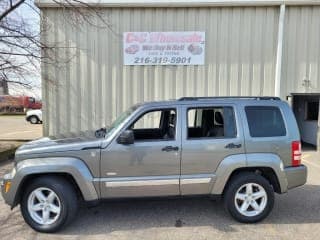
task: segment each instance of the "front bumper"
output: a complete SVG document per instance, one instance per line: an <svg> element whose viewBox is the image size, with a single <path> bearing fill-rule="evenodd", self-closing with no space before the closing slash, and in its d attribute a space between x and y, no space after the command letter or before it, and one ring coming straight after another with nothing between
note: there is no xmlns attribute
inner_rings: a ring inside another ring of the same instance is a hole
<svg viewBox="0 0 320 240"><path fill-rule="evenodd" d="M288 189L291 189L305 184L307 180L307 167L303 165L301 165L297 167L288 167L284 168L284 172L285 172L288 184Z"/></svg>
<svg viewBox="0 0 320 240"><path fill-rule="evenodd" d="M0 180L0 184L1 192L2 196L5 201L5 203L11 206L12 208L14 202L15 194L16 191L13 191L13 185L12 187L13 180L15 173L15 168L12 172L5 174L3 178L1 179ZM5 186L9 181L11 185L10 190L6 192L5 190Z"/></svg>

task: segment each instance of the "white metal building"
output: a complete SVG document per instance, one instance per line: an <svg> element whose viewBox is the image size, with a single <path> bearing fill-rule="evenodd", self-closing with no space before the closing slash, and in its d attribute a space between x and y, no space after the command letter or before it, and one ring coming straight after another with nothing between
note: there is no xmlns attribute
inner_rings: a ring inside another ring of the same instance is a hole
<svg viewBox="0 0 320 240"><path fill-rule="evenodd" d="M72 8L63 8L51 0L36 0L44 18L42 25L51 30L42 34L43 40L49 44L63 43L66 47L58 49L53 56L58 61L63 62L63 67L53 64L42 64L44 112L44 135L68 134L97 128L108 124L121 112L136 102L179 98L183 96L219 96L240 95L244 96L257 95L279 96L290 101L295 109L304 141L316 145L319 134L318 125L320 86L320 0L199 0L93 0L87 1L90 6L94 6L108 23L108 27L96 27L104 25L99 16L91 16L91 23L74 24ZM197 65L124 65L124 32L187 32L188 30L205 33L204 63Z"/></svg>

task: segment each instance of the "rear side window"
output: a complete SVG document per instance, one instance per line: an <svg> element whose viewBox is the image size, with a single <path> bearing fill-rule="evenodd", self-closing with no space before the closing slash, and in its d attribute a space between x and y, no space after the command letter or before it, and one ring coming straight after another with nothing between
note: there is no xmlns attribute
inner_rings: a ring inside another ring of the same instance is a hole
<svg viewBox="0 0 320 240"><path fill-rule="evenodd" d="M244 108L245 110L248 122L250 134L251 137L269 137L286 136L286 130L283 118L279 108L271 106L249 106Z"/></svg>
<svg viewBox="0 0 320 240"><path fill-rule="evenodd" d="M236 137L236 124L235 120L234 111L232 107L222 107L217 107L192 108L188 109L188 139L207 138L232 138Z"/></svg>

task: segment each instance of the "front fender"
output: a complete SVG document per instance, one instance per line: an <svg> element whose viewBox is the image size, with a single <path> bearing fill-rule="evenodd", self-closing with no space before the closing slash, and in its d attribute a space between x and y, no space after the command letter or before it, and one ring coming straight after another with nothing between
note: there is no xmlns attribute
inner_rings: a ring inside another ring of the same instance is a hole
<svg viewBox="0 0 320 240"><path fill-rule="evenodd" d="M83 196L85 201L92 201L98 199L98 195L93 183L93 176L84 162L76 158L66 157L56 157L54 158L39 158L23 160L17 164L15 174L12 178L12 182L10 190L6 195L5 198L6 203L14 207L15 203L16 196L19 192L21 185L26 178L31 175L37 174L62 173L68 174L72 176L77 184Z"/></svg>

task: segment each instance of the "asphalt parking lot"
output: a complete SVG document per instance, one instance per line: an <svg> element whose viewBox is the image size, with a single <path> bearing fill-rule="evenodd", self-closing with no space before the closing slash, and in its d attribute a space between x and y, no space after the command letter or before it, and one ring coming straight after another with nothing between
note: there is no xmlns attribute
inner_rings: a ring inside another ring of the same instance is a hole
<svg viewBox="0 0 320 240"><path fill-rule="evenodd" d="M10 116L4 115L0 115L0 141L11 140L9 141L16 140L30 140L38 138L42 136L42 124L31 124L25 120L25 116L23 115L8 115Z"/></svg>
<svg viewBox="0 0 320 240"><path fill-rule="evenodd" d="M0 239L6 240L19 239L95 239L195 239L255 239L291 239L319 239L320 231L320 155L314 152L304 152L303 161L308 167L309 172L307 184L282 195L277 195L274 208L270 216L263 222L256 224L241 224L233 220L224 210L221 201L214 202L207 199L146 200L114 202L107 202L95 208L81 208L75 221L69 226L57 234L41 234L34 231L25 224L18 207L11 211L9 207L5 204L0 196ZM12 166L10 162L0 164L0 171L1 175Z"/></svg>

